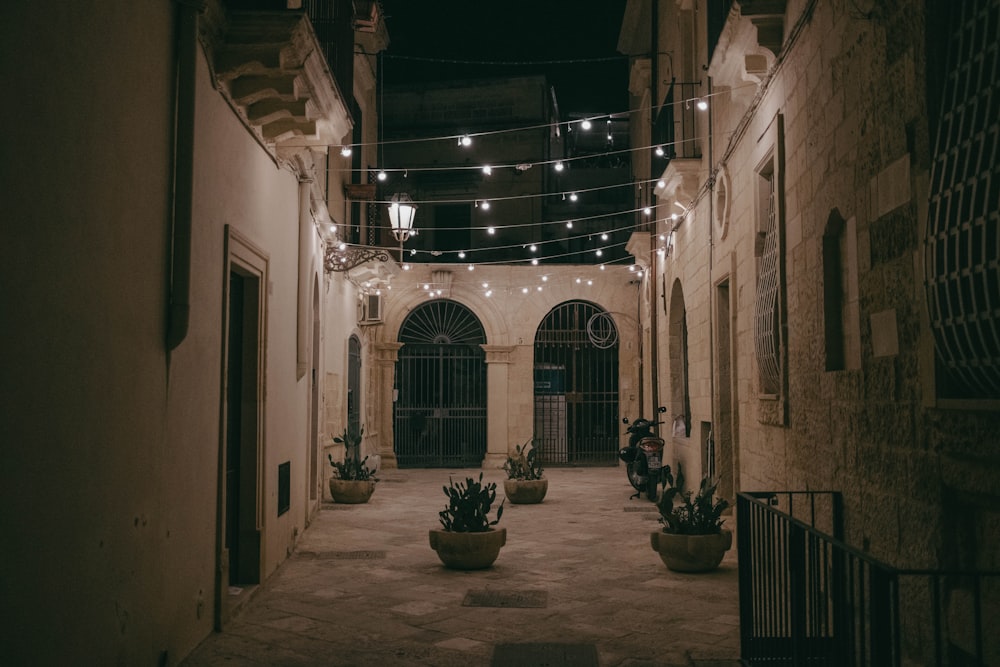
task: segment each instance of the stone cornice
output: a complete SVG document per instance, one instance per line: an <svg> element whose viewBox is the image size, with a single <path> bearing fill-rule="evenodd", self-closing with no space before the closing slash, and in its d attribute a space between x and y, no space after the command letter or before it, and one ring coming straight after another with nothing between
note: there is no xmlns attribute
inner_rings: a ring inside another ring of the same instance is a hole
<svg viewBox="0 0 1000 667"><path fill-rule="evenodd" d="M330 71L308 17L302 11L226 11L217 0L211 0L202 16L199 32L215 85L242 121L274 159L297 173L299 169L312 164L312 153L325 154L329 145L338 144L351 127L349 107Z"/></svg>

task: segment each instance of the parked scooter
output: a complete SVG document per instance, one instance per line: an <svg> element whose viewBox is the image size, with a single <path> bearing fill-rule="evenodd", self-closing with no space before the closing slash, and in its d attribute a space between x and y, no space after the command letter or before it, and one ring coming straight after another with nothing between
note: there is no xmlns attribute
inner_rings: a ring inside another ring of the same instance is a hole
<svg viewBox="0 0 1000 667"><path fill-rule="evenodd" d="M630 424L628 418L623 418L623 423L629 424L626 431L629 435L629 445L619 451L619 458L626 463L626 472L629 482L638 492L631 497L639 497L644 490L648 499L653 501L657 500L657 487L670 477L670 467L663 464L664 439L654 435L652 430L663 421L652 421L640 417ZM660 407L657 412L662 413L666 411L666 407Z"/></svg>

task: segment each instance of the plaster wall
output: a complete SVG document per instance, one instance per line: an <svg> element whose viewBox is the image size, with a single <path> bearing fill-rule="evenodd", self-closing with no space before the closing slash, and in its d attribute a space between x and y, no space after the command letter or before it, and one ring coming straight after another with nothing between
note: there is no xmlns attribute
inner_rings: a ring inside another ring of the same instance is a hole
<svg viewBox="0 0 1000 667"><path fill-rule="evenodd" d="M197 61L190 331L177 348L168 352L165 341L170 249L174 63L177 3L160 0L52 8L22 4L10 6L0 27L0 66L5 81L22 92L17 121L7 117L1 170L7 189L1 263L6 313L3 337L3 410L5 502L0 517L8 536L0 560L5 576L0 611L5 619L18 619L3 634L4 659L14 664L56 664L86 661L93 664L175 664L213 629L218 522L226 224L266 252L269 262L261 505L263 579L283 560L306 519L307 380L296 380L296 295L298 276L298 184L294 175L273 162L210 83L206 62L199 47ZM277 466L291 462L291 511L277 517Z"/></svg>

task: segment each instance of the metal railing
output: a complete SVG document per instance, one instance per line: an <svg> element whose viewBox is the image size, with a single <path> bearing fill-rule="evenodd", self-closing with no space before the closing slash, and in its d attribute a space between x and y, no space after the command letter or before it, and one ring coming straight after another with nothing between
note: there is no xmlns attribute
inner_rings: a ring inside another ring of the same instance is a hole
<svg viewBox="0 0 1000 667"><path fill-rule="evenodd" d="M1000 639L995 631L988 635L986 625L995 626L1000 608L1000 572L969 572L896 569L843 543L843 503L839 492L778 492L738 493L737 506L741 655L744 665L811 665L892 667L916 665L960 666L1000 664Z"/></svg>

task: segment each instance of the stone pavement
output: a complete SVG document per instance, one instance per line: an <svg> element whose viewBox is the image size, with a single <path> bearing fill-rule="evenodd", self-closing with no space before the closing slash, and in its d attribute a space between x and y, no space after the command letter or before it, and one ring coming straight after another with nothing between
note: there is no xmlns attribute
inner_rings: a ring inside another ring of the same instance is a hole
<svg viewBox="0 0 1000 667"><path fill-rule="evenodd" d="M645 667L734 667L739 664L738 600L735 543L717 572L685 575L668 571L649 544L649 533L659 528L653 504L644 499L629 499L632 491L621 468L548 468L549 490L541 505L506 505L499 526L507 528L507 542L492 569L466 572L445 569L429 545L427 530L438 527L437 514L447 503L442 487L451 478L478 477L480 470L384 470L371 501L361 506L325 503L299 541L295 552L262 587L223 632L210 636L182 663L187 667L230 665L387 665L392 666L585 665ZM501 499L503 471L486 470L485 481L496 481Z"/></svg>

